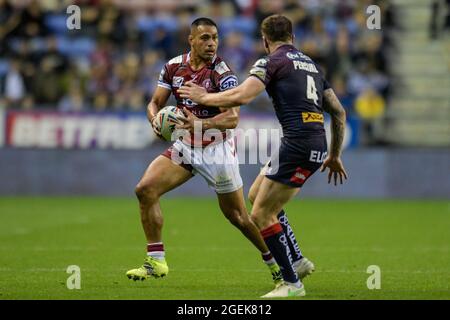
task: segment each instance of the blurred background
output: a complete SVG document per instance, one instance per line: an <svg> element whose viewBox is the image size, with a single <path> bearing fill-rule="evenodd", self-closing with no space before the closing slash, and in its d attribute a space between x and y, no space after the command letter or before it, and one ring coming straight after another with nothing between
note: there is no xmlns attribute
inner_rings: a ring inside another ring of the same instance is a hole
<svg viewBox="0 0 450 320"><path fill-rule="evenodd" d="M145 108L152 95L162 66L170 59L189 50L187 40L191 21L200 16L207 16L218 22L220 37L219 53L243 82L252 63L264 54L258 27L264 18L275 13L286 14L294 23L295 45L320 64L347 112L347 133L344 156L350 179L344 187L335 189L326 185L326 177L317 173L305 187L304 194L311 197L414 198L450 198L450 1L418 0L215 0L167 0L163 1L91 0L69 1L45 0L0 0L0 195L133 195L134 187L150 161L170 145L156 140L145 117ZM265 94L241 109L240 128L277 128L270 98ZM213 195L201 178L196 178L175 191L175 195ZM77 4L81 10L81 29L67 29L67 6ZM381 30L368 30L367 21L371 14L365 11L370 4L380 7ZM246 189L258 173L260 166L243 164L241 169Z"/></svg>

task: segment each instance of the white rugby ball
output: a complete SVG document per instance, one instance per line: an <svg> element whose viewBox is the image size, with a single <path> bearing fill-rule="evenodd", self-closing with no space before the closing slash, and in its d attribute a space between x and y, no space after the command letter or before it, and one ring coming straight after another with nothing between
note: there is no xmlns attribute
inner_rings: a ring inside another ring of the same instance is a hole
<svg viewBox="0 0 450 320"><path fill-rule="evenodd" d="M175 125L179 123L178 121L178 117L184 117L184 114L181 109L175 106L166 106L159 111L156 116L154 124L159 129L164 140L168 141L172 141L172 134L175 130Z"/></svg>

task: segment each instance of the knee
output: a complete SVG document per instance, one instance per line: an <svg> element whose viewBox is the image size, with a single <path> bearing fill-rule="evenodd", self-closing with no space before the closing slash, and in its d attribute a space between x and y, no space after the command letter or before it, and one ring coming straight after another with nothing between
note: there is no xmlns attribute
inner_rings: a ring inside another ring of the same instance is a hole
<svg viewBox="0 0 450 320"><path fill-rule="evenodd" d="M135 189L135 193L140 203L153 203L158 201L159 197L159 196L158 192L153 183L145 183L139 182Z"/></svg>
<svg viewBox="0 0 450 320"><path fill-rule="evenodd" d="M258 208L254 208L252 212L252 214L250 218L253 223L257 226L259 230L262 230L278 222L276 215L275 216L269 215L263 210L258 210Z"/></svg>
<svg viewBox="0 0 450 320"><path fill-rule="evenodd" d="M250 218L255 225L261 230L262 226L263 228L264 223L263 219L262 219L260 214L256 211L254 209L250 217Z"/></svg>

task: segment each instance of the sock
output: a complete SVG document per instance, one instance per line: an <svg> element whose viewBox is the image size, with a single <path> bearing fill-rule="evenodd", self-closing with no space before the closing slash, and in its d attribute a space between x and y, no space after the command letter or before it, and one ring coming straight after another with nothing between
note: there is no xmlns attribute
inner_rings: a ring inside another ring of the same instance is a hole
<svg viewBox="0 0 450 320"><path fill-rule="evenodd" d="M165 255L164 246L162 242L159 242L155 243L147 244L147 255L152 257L158 260L164 260Z"/></svg>
<svg viewBox="0 0 450 320"><path fill-rule="evenodd" d="M303 256L299 246L292 228L289 223L288 218L284 210L280 210L282 211L277 216L279 221L283 228L285 234L287 238L287 242L292 255L292 259L294 264L304 257Z"/></svg>
<svg viewBox="0 0 450 320"><path fill-rule="evenodd" d="M264 240L273 256L280 267L283 277L284 281L297 286L300 286L300 283L296 273L292 265L292 259L289 248L287 244L286 236L280 223L277 223L263 230L261 230L261 234Z"/></svg>
<svg viewBox="0 0 450 320"><path fill-rule="evenodd" d="M276 263L276 261L270 251L267 252L262 254L262 256L264 263L268 265L272 265L272 264Z"/></svg>

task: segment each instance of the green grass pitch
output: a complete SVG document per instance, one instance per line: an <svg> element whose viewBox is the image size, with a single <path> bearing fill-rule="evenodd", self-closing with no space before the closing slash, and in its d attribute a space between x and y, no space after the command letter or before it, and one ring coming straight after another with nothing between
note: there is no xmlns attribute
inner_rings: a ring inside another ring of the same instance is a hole
<svg viewBox="0 0 450 320"><path fill-rule="evenodd" d="M161 202L166 222L163 237L170 274L163 279L152 279L142 282L129 281L124 275L127 270L141 265L145 252L145 241L139 218L137 200L130 198L14 198L0 198L0 299L225 299L256 299L272 289L271 277L258 252L222 215L214 198L166 198ZM316 272L304 281L307 295L304 299L450 299L450 201L424 201L314 200L296 199L287 205L286 210L304 252L316 265ZM81 290L69 290L66 286L68 265L78 265L81 270ZM371 265L378 265L381 270L381 290L368 290L367 285L367 268Z"/></svg>

